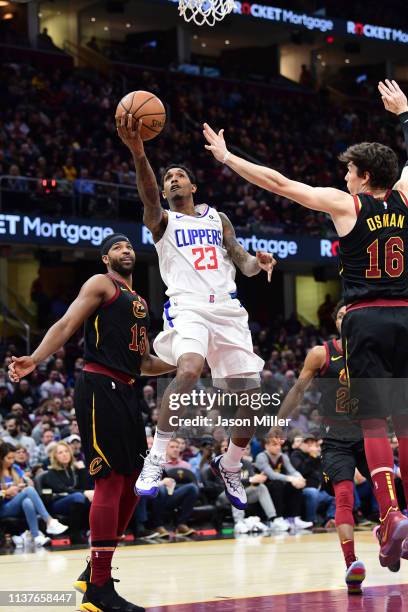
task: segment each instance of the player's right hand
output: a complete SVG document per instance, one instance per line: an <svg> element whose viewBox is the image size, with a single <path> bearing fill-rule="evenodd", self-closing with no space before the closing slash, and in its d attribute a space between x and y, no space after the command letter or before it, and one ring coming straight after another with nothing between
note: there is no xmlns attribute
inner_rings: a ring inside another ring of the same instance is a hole
<svg viewBox="0 0 408 612"><path fill-rule="evenodd" d="M8 367L8 371L9 377L12 382L19 382L20 379L23 378L29 374L35 369L36 365L34 361L30 356L26 356L18 357L12 356L12 361Z"/></svg>
<svg viewBox="0 0 408 612"><path fill-rule="evenodd" d="M379 92L380 92L385 109L397 115L408 111L408 103L407 98L395 80L390 80L386 79L385 82L380 81L378 85Z"/></svg>
<svg viewBox="0 0 408 612"><path fill-rule="evenodd" d="M141 139L142 118L137 123L131 114L124 114L119 118L117 120L116 125L118 134L124 144L137 156L143 156L145 152L142 137Z"/></svg>

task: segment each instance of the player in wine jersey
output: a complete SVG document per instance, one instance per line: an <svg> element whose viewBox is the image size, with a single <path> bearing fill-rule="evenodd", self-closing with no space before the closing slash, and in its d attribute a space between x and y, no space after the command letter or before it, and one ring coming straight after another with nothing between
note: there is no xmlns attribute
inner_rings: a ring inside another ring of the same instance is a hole
<svg viewBox="0 0 408 612"><path fill-rule="evenodd" d="M146 156L140 134L141 122L137 127L130 116L119 119L118 130L119 136L132 152L136 170L138 191L144 207L144 223L151 230L158 255L161 276L167 287L168 300L164 306L164 329L154 341L154 349L163 360L177 366L177 375L163 394L159 420L152 447L136 484L136 489L139 495L155 495L162 477L166 448L176 427L171 418L174 414L169 407L169 395L186 393L193 389L207 359L215 385L219 387L232 385L235 392L253 393L260 390L260 373L265 362L253 352L251 335L248 325L248 314L237 299L235 279L236 266L248 277L265 270L270 278L275 261L270 253L257 253L256 257L246 252L237 241L233 227L227 216L206 204L195 205L194 198L197 188L194 177L188 169L177 164L171 165L163 172L162 195L169 203L169 211L162 208L156 179ZM228 451L214 460L212 468L223 481L227 497L236 508L243 509L247 503L245 489L240 482L241 458L255 428L233 429ZM237 417L253 418L254 414L248 407L241 406L237 412Z"/></svg>
<svg viewBox="0 0 408 612"><path fill-rule="evenodd" d="M298 379L287 395L278 413L278 418L287 418L301 402L304 394L314 378L318 379L318 389L321 394L319 409L322 418L321 433L323 439L322 452L322 466L324 474L331 482L335 491L336 506L335 523L346 565L346 575L345 580L350 594L362 594L361 586L366 574L364 563L356 559L354 547L354 519L353 515L354 499L354 478L356 467L365 478L370 479L370 474L365 457L363 432L357 421L351 416L356 408L355 401L351 399L346 379L341 340L334 339L319 346L313 347L308 353ZM339 302L333 314L339 334L341 334L342 321L347 310L343 302Z"/></svg>
<svg viewBox="0 0 408 612"><path fill-rule="evenodd" d="M89 474L95 480L95 491L90 513L91 543L91 561L74 586L85 595L79 610L91 612L142 612L143 608L126 601L116 593L111 576L111 562L118 540L124 532L139 500L134 493L134 481L143 464L141 457L147 449L145 431L134 383L138 375L157 375L173 371L173 367L150 354L148 338L149 316L146 303L132 288L132 273L135 262L135 253L128 238L120 234L106 236L101 246L102 259L107 268L107 274L95 274L83 285L78 296L70 306L65 315L50 328L38 347L31 356L13 357L9 370L11 381L17 382L66 343L73 334L84 324L85 353L85 366L75 386L75 410Z"/></svg>
<svg viewBox="0 0 408 612"><path fill-rule="evenodd" d="M248 162L228 151L222 131L216 133L208 124L204 124L206 146L218 161L226 164L244 178L260 187L299 203L304 207L330 214L338 234L344 297L347 309L342 332L347 374L352 396L358 399L358 415L364 435L366 455L380 511L380 564L391 568L399 562L403 541L408 535L408 520L399 510L395 491L393 454L387 435L386 417L391 414L399 444L401 474L406 497L408 493L408 405L406 389L395 379L408 379L408 166L405 167L398 182L398 160L391 148L378 143L362 143L351 146L339 157L347 166L346 182L349 194L337 189L314 187L288 178L274 170ZM406 97L395 82L387 81L379 86L387 109L398 114L403 128L408 152L408 106ZM398 402L382 390L391 386L386 383L386 378L393 378L396 387L401 389Z"/></svg>

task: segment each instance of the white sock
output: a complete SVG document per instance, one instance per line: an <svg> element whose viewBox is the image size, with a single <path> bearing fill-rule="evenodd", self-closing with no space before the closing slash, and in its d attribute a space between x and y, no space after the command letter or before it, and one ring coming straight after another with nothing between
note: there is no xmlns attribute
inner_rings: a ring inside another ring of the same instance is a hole
<svg viewBox="0 0 408 612"><path fill-rule="evenodd" d="M222 460L222 466L228 470L237 471L241 469L241 459L243 455L245 448L242 448L236 445L230 440L227 452L223 455Z"/></svg>
<svg viewBox="0 0 408 612"><path fill-rule="evenodd" d="M166 455L167 446L169 442L173 436L173 432L163 432L156 428L156 432L155 433L152 447L150 452L155 454Z"/></svg>

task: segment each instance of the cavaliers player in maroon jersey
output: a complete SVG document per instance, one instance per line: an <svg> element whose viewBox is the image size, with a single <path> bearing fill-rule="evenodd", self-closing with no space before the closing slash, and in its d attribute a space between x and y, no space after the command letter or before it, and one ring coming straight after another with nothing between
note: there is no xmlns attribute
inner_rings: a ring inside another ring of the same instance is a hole
<svg viewBox="0 0 408 612"><path fill-rule="evenodd" d="M301 402L305 392L315 377L318 379L317 387L321 394L319 409L322 418L321 425L321 435L323 439L322 452L322 466L324 474L333 485L336 502L335 523L346 565L346 574L345 579L349 594L362 594L361 586L366 574L365 565L355 557L354 536L354 478L356 467L365 478L370 479L370 474L365 455L363 433L360 426L352 417L356 404L350 396L345 373L341 340L333 339L321 345L313 347L308 353L298 379L287 395L278 413L278 418L287 418ZM340 336L342 323L347 309L343 302L338 302L333 315Z"/></svg>
<svg viewBox="0 0 408 612"><path fill-rule="evenodd" d="M254 164L233 154L227 149L222 130L216 133L208 124L204 124L204 136L207 142L206 147L216 158L250 182L310 209L329 213L339 235L340 272L342 277L344 298L347 308L342 331L345 366L352 397L358 400L357 416L364 434L366 457L380 510L380 550L379 559L382 566L393 567L399 562L404 541L408 534L408 520L400 511L395 490L393 453L387 435L387 417L391 415L399 443L400 465L405 495L408 500L408 402L405 386L397 382L408 379L408 165L404 169L399 180L398 160L391 148L375 142L365 142L351 146L339 157L347 166L346 182L349 193L333 188L314 187L291 179L272 169ZM386 108L399 115L408 148L408 100L395 81L387 81L379 86ZM398 399L392 399L389 394L390 378L393 382L393 392L398 389Z"/></svg>
<svg viewBox="0 0 408 612"><path fill-rule="evenodd" d="M125 600L116 593L111 576L111 562L119 537L123 534L134 511L138 500L134 492L134 482L143 464L143 458L147 449L145 431L134 383L139 375L158 375L173 371L173 367L150 354L148 338L149 316L146 303L132 288L132 274L135 263L135 253L129 239L121 234L113 234L105 238L101 246L102 260L107 267L107 273L94 275L85 283L64 316L52 326L31 356L13 357L9 370L10 379L15 383L33 371L36 366L58 350L84 323L85 353L85 366L76 384L75 393L75 408L88 470L95 483L95 491L90 513L91 541L91 561L73 586L85 595L79 610L91 612L140 612L144 609Z"/></svg>

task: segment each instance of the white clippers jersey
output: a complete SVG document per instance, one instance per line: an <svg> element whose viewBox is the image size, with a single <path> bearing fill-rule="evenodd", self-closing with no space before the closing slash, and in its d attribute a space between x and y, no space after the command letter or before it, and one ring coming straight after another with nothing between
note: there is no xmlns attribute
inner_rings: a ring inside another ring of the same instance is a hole
<svg viewBox="0 0 408 612"><path fill-rule="evenodd" d="M197 216L184 215L168 210L168 223L165 233L155 245L158 255L161 276L167 287L166 295L172 297L190 294L205 298L210 295L219 296L236 292L235 276L236 272L235 267L232 261L223 245L223 231L221 218L216 210L204 204L195 207Z"/></svg>

